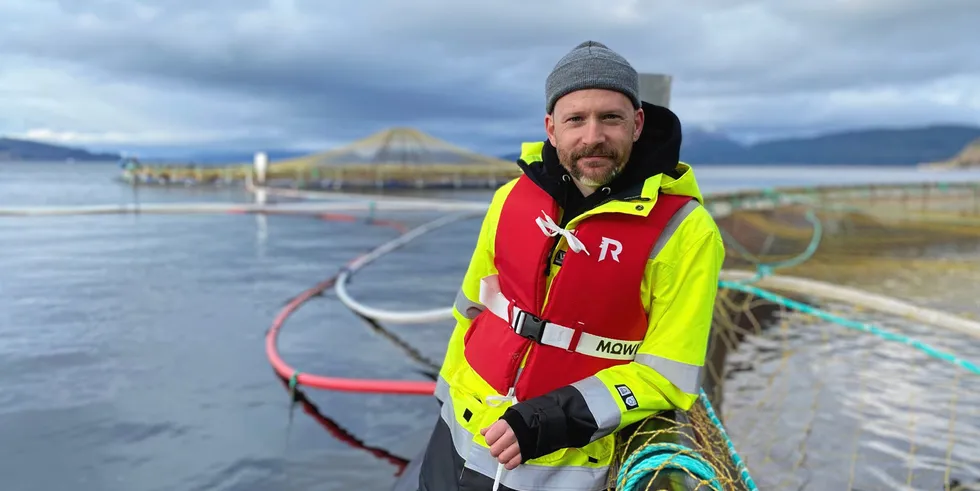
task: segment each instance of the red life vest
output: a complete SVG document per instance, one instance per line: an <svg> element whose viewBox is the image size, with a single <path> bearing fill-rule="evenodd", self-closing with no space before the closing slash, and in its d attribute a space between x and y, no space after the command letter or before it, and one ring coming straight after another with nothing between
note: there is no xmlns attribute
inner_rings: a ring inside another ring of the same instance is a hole
<svg viewBox="0 0 980 491"><path fill-rule="evenodd" d="M465 338L464 356L471 367L500 394L506 394L513 386L517 400L527 400L588 377L605 368L630 362L646 334L648 318L639 293L646 265L653 247L668 221L692 197L661 194L647 217L618 213L603 213L586 218L575 228L574 235L586 248L582 251L568 250L552 283L547 305L542 311L553 245L561 236L548 236L545 224L559 213L558 202L523 175L514 186L503 204L496 233L494 263L499 275L482 279L481 301L487 308L475 318ZM518 378L519 366L529 348L527 361Z"/></svg>

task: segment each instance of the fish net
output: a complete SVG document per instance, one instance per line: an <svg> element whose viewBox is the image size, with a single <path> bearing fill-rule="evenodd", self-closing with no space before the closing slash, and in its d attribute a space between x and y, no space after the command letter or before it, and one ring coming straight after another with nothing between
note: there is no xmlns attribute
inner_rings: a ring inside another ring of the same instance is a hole
<svg viewBox="0 0 980 491"><path fill-rule="evenodd" d="M702 397L683 417L659 414L620 438L615 489L796 489L807 490L980 489L980 339L980 296L973 286L980 280L980 187L971 183L782 190L712 196L708 200L727 244L726 272L718 293Z"/></svg>

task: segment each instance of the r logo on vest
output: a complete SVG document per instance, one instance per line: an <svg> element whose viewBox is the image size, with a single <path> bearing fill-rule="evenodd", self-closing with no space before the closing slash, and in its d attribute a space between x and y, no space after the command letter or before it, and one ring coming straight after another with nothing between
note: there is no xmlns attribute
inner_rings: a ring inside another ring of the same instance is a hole
<svg viewBox="0 0 980 491"><path fill-rule="evenodd" d="M600 255L598 261L600 262L604 260L608 253L614 261L619 262L618 256L622 251L622 243L616 240L605 237L603 237L600 246ZM610 250L610 245L613 248Z"/></svg>

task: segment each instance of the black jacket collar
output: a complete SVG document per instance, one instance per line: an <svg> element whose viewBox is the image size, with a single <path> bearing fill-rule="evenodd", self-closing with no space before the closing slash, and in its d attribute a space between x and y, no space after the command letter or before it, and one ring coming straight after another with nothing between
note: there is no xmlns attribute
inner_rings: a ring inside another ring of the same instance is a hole
<svg viewBox="0 0 980 491"><path fill-rule="evenodd" d="M556 149L545 139L540 162L530 164L519 159L517 163L531 180L555 199L564 211L561 221L561 227L574 217L610 199L627 200L639 196L646 179L661 173L677 178L676 169L678 163L682 136L681 125L677 116L667 108L643 102L642 106L645 114L644 127L638 140L634 145L630 158L622 173L606 186L586 198L571 181L571 177L559 161Z"/></svg>

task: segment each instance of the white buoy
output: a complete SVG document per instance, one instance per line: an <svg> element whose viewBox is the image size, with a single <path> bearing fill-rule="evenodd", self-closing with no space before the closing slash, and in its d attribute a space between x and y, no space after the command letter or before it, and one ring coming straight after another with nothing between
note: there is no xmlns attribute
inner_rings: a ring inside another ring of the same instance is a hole
<svg viewBox="0 0 980 491"><path fill-rule="evenodd" d="M265 186L266 180L266 173L268 165L268 155L264 152L256 152L254 155L253 164L255 175L255 186Z"/></svg>

